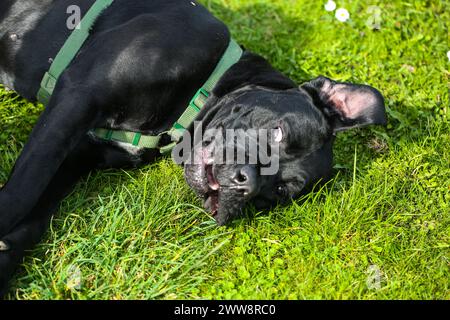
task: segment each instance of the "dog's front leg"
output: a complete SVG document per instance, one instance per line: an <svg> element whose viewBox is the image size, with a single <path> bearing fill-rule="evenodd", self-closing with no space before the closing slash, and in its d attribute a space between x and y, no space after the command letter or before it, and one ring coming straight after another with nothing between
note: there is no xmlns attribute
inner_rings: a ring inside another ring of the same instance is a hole
<svg viewBox="0 0 450 320"><path fill-rule="evenodd" d="M36 243L38 243L50 224L51 217L57 210L62 199L68 195L81 177L97 167L103 160L103 150L93 143L86 137L66 159L48 186L36 205L27 217L22 221L7 235L0 239L0 297L6 292L8 282L17 266L21 261L25 254L25 250L31 249Z"/></svg>
<svg viewBox="0 0 450 320"><path fill-rule="evenodd" d="M86 134L96 124L98 110L91 96L90 90L83 88L69 89L65 88L55 93L49 105L40 118L14 167L13 171L7 183L0 191L0 239L7 234L22 220L26 217L37 203L61 165L69 154Z"/></svg>

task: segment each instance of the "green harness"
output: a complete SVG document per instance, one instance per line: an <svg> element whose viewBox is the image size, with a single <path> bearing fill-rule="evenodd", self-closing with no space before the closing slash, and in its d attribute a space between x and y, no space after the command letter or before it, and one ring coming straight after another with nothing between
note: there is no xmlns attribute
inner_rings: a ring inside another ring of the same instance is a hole
<svg viewBox="0 0 450 320"><path fill-rule="evenodd" d="M240 46L232 39L231 40L228 47L215 69L207 81L197 92L190 102L186 110L170 130L155 136L146 135L136 132L114 130L99 128L91 131L98 138L109 141L114 141L130 145L138 148L157 149L164 154L170 152L180 140L187 128L193 123L201 109L204 107L212 91L224 74L235 64L239 61L242 56L243 52ZM99 15L107 8L111 5L114 0L96 0L89 10L85 15L77 28L73 30L71 34L55 58L49 70L44 76L37 97L38 101L47 106L49 102L59 78L75 57L89 36L90 30ZM161 137L166 134L171 137L172 143L166 146L160 146Z"/></svg>

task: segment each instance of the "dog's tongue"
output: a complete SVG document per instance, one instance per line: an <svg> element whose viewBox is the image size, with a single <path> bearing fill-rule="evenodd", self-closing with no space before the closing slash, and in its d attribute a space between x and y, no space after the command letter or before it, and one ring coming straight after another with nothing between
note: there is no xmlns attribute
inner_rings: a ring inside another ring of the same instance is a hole
<svg viewBox="0 0 450 320"><path fill-rule="evenodd" d="M216 179L213 172L213 166L211 165L207 165L206 168L206 172L208 184L212 191L217 191L220 189L220 185L218 181Z"/></svg>
<svg viewBox="0 0 450 320"><path fill-rule="evenodd" d="M213 194L209 194L208 197L204 203L204 205L205 209L209 211L212 215L213 216L217 215L219 207L219 198L217 193L211 193Z"/></svg>

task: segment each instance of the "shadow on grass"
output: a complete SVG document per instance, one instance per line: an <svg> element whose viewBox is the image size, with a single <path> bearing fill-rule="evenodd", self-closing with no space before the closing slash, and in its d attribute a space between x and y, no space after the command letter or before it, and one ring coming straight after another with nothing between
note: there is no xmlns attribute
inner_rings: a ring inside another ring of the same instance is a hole
<svg viewBox="0 0 450 320"><path fill-rule="evenodd" d="M308 47L314 34L314 26L307 22L303 19L287 14L283 8L278 5L265 3L246 5L242 6L237 9L231 9L213 1L209 1L207 7L214 15L228 25L232 35L238 42L248 50L261 55L267 59L273 66L294 80L299 82L308 80L313 77L305 73L302 69L298 68L297 63L293 57L297 48L308 51Z"/></svg>

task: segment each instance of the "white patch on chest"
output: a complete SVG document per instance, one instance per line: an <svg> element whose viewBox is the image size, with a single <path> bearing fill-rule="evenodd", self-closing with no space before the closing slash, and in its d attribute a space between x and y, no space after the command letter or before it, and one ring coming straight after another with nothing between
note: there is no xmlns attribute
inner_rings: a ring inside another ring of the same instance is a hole
<svg viewBox="0 0 450 320"><path fill-rule="evenodd" d="M140 156L144 151L144 149L128 144L120 142L115 141L112 143L128 153L129 154L135 156Z"/></svg>
<svg viewBox="0 0 450 320"><path fill-rule="evenodd" d="M113 145L125 151L130 155L138 157L145 151L145 149L128 144L116 141L112 141L106 142L106 141L99 138L94 134L91 132L89 132L88 135L92 140L103 143L108 143Z"/></svg>

